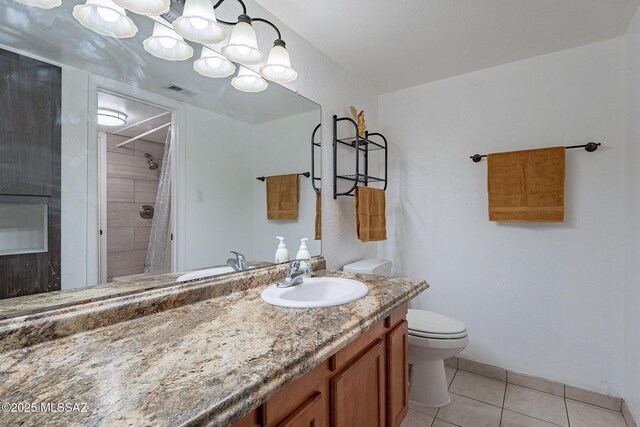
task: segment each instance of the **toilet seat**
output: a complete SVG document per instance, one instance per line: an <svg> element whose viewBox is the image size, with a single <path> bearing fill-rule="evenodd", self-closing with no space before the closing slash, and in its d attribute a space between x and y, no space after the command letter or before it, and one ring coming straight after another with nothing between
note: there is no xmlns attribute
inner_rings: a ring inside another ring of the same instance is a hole
<svg viewBox="0 0 640 427"><path fill-rule="evenodd" d="M464 323L450 317L437 313L424 310L413 309L409 309L407 316L409 334L418 337L434 339L459 339L467 336L467 332Z"/></svg>

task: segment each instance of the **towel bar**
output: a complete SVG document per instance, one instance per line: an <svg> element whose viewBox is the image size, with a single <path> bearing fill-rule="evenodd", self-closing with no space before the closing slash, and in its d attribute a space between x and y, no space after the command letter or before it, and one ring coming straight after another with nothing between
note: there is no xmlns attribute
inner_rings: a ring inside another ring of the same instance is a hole
<svg viewBox="0 0 640 427"><path fill-rule="evenodd" d="M306 172L302 173L298 173L297 175L299 176L310 177L310 172ZM262 181L263 183L266 179L265 175L260 177L256 177L256 179Z"/></svg>
<svg viewBox="0 0 640 427"><path fill-rule="evenodd" d="M565 149L568 149L583 148L588 152L592 152L597 151L598 147L602 145L601 143L589 142L590 143L580 145L566 146ZM486 155L475 154L475 155L469 157L473 160L473 162L479 163L481 160L483 158L488 156Z"/></svg>

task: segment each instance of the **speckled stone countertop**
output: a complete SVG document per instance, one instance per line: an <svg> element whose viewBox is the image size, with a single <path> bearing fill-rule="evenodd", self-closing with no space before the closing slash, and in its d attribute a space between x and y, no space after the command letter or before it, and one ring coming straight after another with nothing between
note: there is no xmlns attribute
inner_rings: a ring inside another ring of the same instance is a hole
<svg viewBox="0 0 640 427"><path fill-rule="evenodd" d="M0 356L0 404L37 404L37 412L0 412L0 424L49 426L68 425L202 425L225 426L231 424L325 360L428 287L425 281L402 278L388 278L322 270L313 274L354 278L368 284L369 294L356 302L334 307L307 309L294 309L271 306L261 300L260 293L277 275L282 276L283 269L275 266L253 274L247 285L207 294L206 298L153 313L26 346L7 346ZM42 402L50 404L77 404L75 412L40 412ZM190 292L208 286L216 289L222 286L214 280L172 292ZM55 328L54 320L48 319L49 327ZM116 301L109 304L124 304Z"/></svg>

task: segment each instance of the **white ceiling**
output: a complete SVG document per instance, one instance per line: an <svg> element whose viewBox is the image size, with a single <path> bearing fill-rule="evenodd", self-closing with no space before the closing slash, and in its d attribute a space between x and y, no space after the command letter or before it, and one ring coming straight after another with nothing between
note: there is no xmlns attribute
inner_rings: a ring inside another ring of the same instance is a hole
<svg viewBox="0 0 640 427"><path fill-rule="evenodd" d="M119 126L110 126L98 125L98 131L109 133L131 138L138 136L146 132L157 128L171 121L171 114L167 114L152 120L139 124L138 123L167 112L167 111L152 105L136 101L104 92L99 92L98 97L98 107L112 109L124 113L128 116L126 124ZM169 128L164 128L146 135L143 139L149 141L161 143L165 143Z"/></svg>
<svg viewBox="0 0 640 427"><path fill-rule="evenodd" d="M49 10L29 7L12 0L0 0L0 45L30 53L48 60L88 71L101 76L156 93L229 117L253 124L261 123L320 109L318 105L275 83L271 83L266 91L255 94L240 92L230 85L231 78L213 79L202 77L193 70L193 61L199 57L201 48L196 44L192 44L195 51L194 58L180 62L171 62L155 58L143 49L143 40L151 35L154 23L150 18L128 13L139 28L138 35L129 39L117 39L100 35L81 26L72 16L73 6L83 4L86 0L65 0L61 7ZM240 13L236 2L225 2L218 12L219 19L232 20ZM193 97L182 95L165 88L173 83L198 94ZM260 46L265 53L272 46ZM227 27L227 36L231 32Z"/></svg>
<svg viewBox="0 0 640 427"><path fill-rule="evenodd" d="M348 71L358 76L379 93L383 93L519 60L595 42L623 35L638 6L639 0L351 0L256 0L260 4Z"/></svg>

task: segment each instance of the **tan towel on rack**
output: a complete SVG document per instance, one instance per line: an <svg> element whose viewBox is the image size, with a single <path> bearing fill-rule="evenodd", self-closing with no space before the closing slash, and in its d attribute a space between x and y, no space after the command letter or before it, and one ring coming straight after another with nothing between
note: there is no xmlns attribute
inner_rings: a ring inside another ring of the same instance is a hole
<svg viewBox="0 0 640 427"><path fill-rule="evenodd" d="M355 191L356 226L358 239L363 242L386 240L386 203L384 190L370 187L358 186Z"/></svg>
<svg viewBox="0 0 640 427"><path fill-rule="evenodd" d="M489 221L517 222L563 222L564 216L565 148L561 147L550 148L491 154L488 155L488 177Z"/></svg>
<svg viewBox="0 0 640 427"><path fill-rule="evenodd" d="M272 176L266 178L267 206L267 220L297 220L298 216L298 202L299 198L298 177L297 173L288 175Z"/></svg>
<svg viewBox="0 0 640 427"><path fill-rule="evenodd" d="M321 240L321 190L319 187L316 193L316 207L315 228L315 240Z"/></svg>

